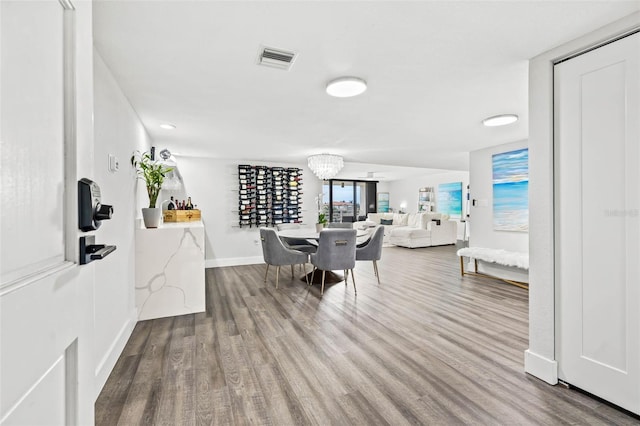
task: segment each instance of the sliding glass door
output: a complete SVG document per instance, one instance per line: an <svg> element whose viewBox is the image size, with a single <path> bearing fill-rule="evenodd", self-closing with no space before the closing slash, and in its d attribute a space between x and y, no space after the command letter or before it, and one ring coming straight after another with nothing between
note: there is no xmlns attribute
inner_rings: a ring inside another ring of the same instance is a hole
<svg viewBox="0 0 640 426"><path fill-rule="evenodd" d="M327 213L331 212L328 219L332 222L353 222L361 220L365 220L368 212L375 211L376 200L374 194L374 199L368 200L367 193L376 194L375 186L378 182L349 180L329 180L323 184L323 211ZM372 190L368 191L367 187L372 187Z"/></svg>
<svg viewBox="0 0 640 426"><path fill-rule="evenodd" d="M353 182L332 180L332 212L330 222L353 222L355 200L353 188L354 189Z"/></svg>

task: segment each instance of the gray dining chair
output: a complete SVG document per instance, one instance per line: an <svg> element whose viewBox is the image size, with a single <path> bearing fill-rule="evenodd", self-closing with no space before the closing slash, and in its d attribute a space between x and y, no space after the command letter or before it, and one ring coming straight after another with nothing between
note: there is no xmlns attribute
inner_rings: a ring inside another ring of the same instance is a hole
<svg viewBox="0 0 640 426"><path fill-rule="evenodd" d="M353 223L329 222L328 227L329 228L348 229L353 229Z"/></svg>
<svg viewBox="0 0 640 426"><path fill-rule="evenodd" d="M291 265L292 279L294 276L294 265L298 264L305 265L308 261L308 254L298 250L291 249L285 246L278 236L274 229L264 227L260 229L260 235L262 246L264 260L267 265L264 281L266 283L269 267L271 265L276 266L276 289L278 289L280 266ZM306 270L305 275L306 278Z"/></svg>
<svg viewBox="0 0 640 426"><path fill-rule="evenodd" d="M355 266L355 255L356 237L357 231L354 229L326 229L320 232L319 239L319 243L317 252L310 255L311 263L315 266L311 280L312 283L316 269L322 270L322 280L321 295L323 294L325 281L325 275L326 271L339 270L343 270L345 275L345 287L347 284L348 271L350 270L354 288L354 293L357 293L353 269Z"/></svg>
<svg viewBox="0 0 640 426"><path fill-rule="evenodd" d="M380 280L377 261L381 259L384 234L384 226L378 226L374 231L369 239L361 245L356 246L356 261L372 261L373 263L374 273L377 278L379 284L380 284Z"/></svg>
<svg viewBox="0 0 640 426"><path fill-rule="evenodd" d="M317 248L317 244L306 239L285 237L280 237L284 244L289 248L296 250L302 251L306 253L312 253L316 252ZM276 225L278 231L294 229L300 229L301 225L297 223L285 223Z"/></svg>

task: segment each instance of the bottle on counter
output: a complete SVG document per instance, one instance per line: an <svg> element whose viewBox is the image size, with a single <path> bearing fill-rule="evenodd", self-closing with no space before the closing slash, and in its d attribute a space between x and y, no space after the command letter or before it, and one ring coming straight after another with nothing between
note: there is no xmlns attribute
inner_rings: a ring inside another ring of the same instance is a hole
<svg viewBox="0 0 640 426"><path fill-rule="evenodd" d="M186 210L192 210L193 208L193 206L191 201L191 197L188 197L187 199Z"/></svg>
<svg viewBox="0 0 640 426"><path fill-rule="evenodd" d="M176 206L175 207L173 196L171 196L170 199L170 201L167 207L168 210L175 210Z"/></svg>

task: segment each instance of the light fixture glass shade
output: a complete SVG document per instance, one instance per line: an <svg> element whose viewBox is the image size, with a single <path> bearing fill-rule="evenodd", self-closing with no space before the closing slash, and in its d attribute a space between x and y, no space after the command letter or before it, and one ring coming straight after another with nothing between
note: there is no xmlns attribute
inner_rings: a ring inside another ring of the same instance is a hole
<svg viewBox="0 0 640 426"><path fill-rule="evenodd" d="M159 156L164 160L168 160L171 156L171 152L167 149L165 148L159 152Z"/></svg>
<svg viewBox="0 0 640 426"><path fill-rule="evenodd" d="M318 178L324 180L333 178L344 166L344 162L341 156L330 154L318 154L308 157L308 166Z"/></svg>
<svg viewBox="0 0 640 426"><path fill-rule="evenodd" d="M329 95L336 97L349 97L356 96L366 91L367 85L365 81L356 77L343 77L331 81L327 84L326 91Z"/></svg>
<svg viewBox="0 0 640 426"><path fill-rule="evenodd" d="M488 127L502 126L505 125L510 124L518 120L518 116L514 114L501 114L503 115L498 115L487 118L483 120L483 124Z"/></svg>

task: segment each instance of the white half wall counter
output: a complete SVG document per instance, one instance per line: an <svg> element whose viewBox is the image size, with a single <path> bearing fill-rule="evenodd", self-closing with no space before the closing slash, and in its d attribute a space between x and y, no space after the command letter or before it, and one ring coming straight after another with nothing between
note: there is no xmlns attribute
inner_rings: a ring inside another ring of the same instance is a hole
<svg viewBox="0 0 640 426"><path fill-rule="evenodd" d="M136 250L136 281L135 294L139 320L143 320L201 312L205 312L205 235L203 222L164 223L155 229L146 229L140 220L138 221L135 238Z"/></svg>

